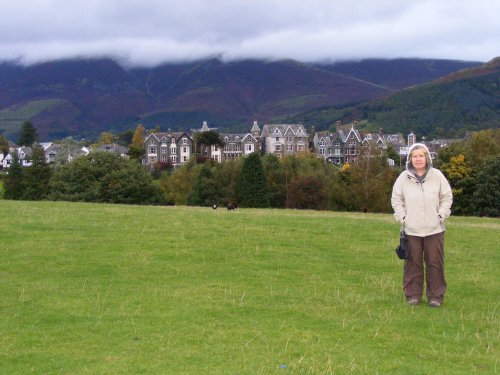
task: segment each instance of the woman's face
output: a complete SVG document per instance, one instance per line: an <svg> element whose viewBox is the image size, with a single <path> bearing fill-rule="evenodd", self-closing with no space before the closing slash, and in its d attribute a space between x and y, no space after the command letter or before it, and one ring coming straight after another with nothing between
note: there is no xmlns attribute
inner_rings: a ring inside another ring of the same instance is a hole
<svg viewBox="0 0 500 375"><path fill-rule="evenodd" d="M421 171L425 170L427 166L427 162L425 152L423 149L416 149L412 151L411 160L412 164L416 171Z"/></svg>

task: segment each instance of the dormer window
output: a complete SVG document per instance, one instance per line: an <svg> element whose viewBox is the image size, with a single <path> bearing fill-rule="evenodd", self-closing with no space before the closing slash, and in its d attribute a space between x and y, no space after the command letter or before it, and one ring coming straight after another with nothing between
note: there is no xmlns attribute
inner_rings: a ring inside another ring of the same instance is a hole
<svg viewBox="0 0 500 375"><path fill-rule="evenodd" d="M176 143L176 141L175 137L172 137L171 139L171 143Z"/></svg>
<svg viewBox="0 0 500 375"><path fill-rule="evenodd" d="M278 134L280 133L280 132L278 128L274 130L276 131L273 133Z"/></svg>

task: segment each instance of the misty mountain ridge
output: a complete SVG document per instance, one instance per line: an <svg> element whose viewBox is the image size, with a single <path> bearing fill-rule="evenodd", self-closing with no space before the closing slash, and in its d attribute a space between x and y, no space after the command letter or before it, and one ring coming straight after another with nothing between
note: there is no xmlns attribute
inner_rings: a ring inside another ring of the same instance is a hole
<svg viewBox="0 0 500 375"><path fill-rule="evenodd" d="M69 136L94 137L102 131L121 131L135 127L139 122L150 128L159 125L162 129L183 130L199 127L204 120L224 131L245 131L255 119L262 123L293 118L320 108L346 106L378 99L386 99L406 88L441 79L451 74L480 68L484 64L477 62L421 59L367 60L356 62L324 63L301 63L293 60L271 61L249 60L226 62L214 59L185 63L170 63L151 68L125 68L111 59L75 59L25 66L0 62L0 132L9 138L15 139L23 121L31 120L44 140Z"/></svg>

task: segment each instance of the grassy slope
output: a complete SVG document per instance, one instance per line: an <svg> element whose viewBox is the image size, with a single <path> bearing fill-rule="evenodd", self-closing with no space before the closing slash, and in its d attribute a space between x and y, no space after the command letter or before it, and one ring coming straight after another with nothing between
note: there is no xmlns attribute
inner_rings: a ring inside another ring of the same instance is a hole
<svg viewBox="0 0 500 375"><path fill-rule="evenodd" d="M13 133L16 129L21 127L22 123L29 120L41 112L48 109L63 103L63 100L59 99L47 99L43 100L35 100L22 105L14 106L0 111L0 133L4 133L8 134Z"/></svg>
<svg viewBox="0 0 500 375"><path fill-rule="evenodd" d="M499 289L498 220L475 218L451 218L447 235L447 275L449 287L444 307L437 310L423 305L412 308L404 303L401 291L401 262L394 255L398 229L390 215L358 214L280 210L244 210L230 211L182 207L147 207L65 203L0 201L0 239L0 373L68 373L258 374L283 373L304 374L341 373L450 374L497 373L499 365Z"/></svg>

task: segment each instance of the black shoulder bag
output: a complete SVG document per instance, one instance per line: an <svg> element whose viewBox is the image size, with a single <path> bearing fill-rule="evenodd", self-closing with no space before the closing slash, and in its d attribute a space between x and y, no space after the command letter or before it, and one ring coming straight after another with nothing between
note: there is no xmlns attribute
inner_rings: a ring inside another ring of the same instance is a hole
<svg viewBox="0 0 500 375"><path fill-rule="evenodd" d="M400 232L400 241L399 245L396 249L395 251L399 259L408 259L409 255L409 249L408 242L403 226L403 228Z"/></svg>

